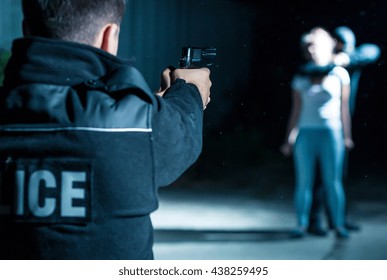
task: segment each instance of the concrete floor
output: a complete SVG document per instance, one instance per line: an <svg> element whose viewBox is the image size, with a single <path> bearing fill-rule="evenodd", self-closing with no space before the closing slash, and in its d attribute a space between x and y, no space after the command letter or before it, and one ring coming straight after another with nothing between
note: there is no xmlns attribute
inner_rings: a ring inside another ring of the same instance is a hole
<svg viewBox="0 0 387 280"><path fill-rule="evenodd" d="M155 239L154 252L156 260L225 260L229 259L240 260L321 260L325 259L342 260L387 260L387 204L385 200L365 199L355 201L351 205L351 218L361 225L361 231L353 232L348 240L337 240L332 231L327 237L306 236L302 239L292 239L290 233L295 225L295 217L292 202L292 197L289 191L278 192L274 195L260 197L250 190L241 191L236 188L216 189L203 187L197 188L168 188L160 191L160 208L152 216L155 229Z"/></svg>

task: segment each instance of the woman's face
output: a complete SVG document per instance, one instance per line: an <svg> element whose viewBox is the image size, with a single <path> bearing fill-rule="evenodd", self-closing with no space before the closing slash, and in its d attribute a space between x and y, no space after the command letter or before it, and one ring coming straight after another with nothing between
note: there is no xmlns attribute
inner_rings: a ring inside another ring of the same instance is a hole
<svg viewBox="0 0 387 280"><path fill-rule="evenodd" d="M312 35L309 47L308 46L308 51L312 60L317 64L320 65L326 65L332 62L333 54L335 43L333 39L328 33L323 30L320 30L313 32Z"/></svg>

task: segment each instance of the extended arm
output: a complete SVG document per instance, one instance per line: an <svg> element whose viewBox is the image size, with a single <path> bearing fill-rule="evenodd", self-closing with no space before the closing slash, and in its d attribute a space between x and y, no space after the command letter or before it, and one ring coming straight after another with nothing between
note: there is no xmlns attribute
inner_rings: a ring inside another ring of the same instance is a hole
<svg viewBox="0 0 387 280"><path fill-rule="evenodd" d="M318 65L312 62L308 62L300 67L299 70L299 74L303 75L304 76L326 76L336 65L333 63L323 66Z"/></svg>
<svg viewBox="0 0 387 280"><path fill-rule="evenodd" d="M349 63L348 67L362 67L375 62L379 59L380 55L380 49L377 45L373 44L363 44L358 47L349 55L350 59L350 63Z"/></svg>
<svg viewBox="0 0 387 280"><path fill-rule="evenodd" d="M206 68L199 69L177 69L173 71L167 70L163 72L161 92L156 96L157 104L153 120L153 137L155 164L155 183L157 187L168 185L178 178L183 172L197 160L202 148L202 133L203 111L210 101L210 89L212 84L210 78L210 71Z"/></svg>

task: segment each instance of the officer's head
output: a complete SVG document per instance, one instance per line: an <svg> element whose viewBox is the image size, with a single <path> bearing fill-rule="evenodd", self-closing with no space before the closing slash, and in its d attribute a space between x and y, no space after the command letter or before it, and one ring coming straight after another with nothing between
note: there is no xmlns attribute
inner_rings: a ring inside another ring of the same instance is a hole
<svg viewBox="0 0 387 280"><path fill-rule="evenodd" d="M354 32L349 28L345 26L339 26L341 27L337 27L334 31L334 35L337 40L337 44L336 49L337 52L344 52L348 54L350 54L355 49L356 43L356 38Z"/></svg>
<svg viewBox="0 0 387 280"><path fill-rule="evenodd" d="M22 0L24 18L23 23L23 32L25 36L37 36L88 44L104 50L113 54L117 53L120 24L123 17L126 5L126 0Z"/></svg>

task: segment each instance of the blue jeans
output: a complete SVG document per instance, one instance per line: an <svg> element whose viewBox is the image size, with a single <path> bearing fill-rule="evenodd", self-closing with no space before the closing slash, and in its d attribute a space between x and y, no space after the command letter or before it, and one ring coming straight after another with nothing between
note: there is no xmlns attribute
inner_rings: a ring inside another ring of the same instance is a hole
<svg viewBox="0 0 387 280"><path fill-rule="evenodd" d="M295 197L295 201L298 224L303 227L307 227L309 222L309 217L312 200L312 189L314 182L316 163L318 160L321 171L322 182L324 186L328 204L329 210L332 216L333 225L337 228L344 226L345 202L345 196L343 188L342 178L344 154L345 150L344 145L342 131L327 128L317 129L305 129L299 131L294 148L295 176L296 182Z"/></svg>

